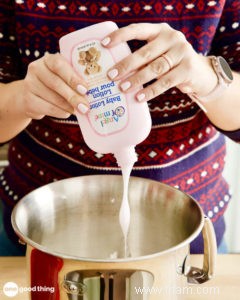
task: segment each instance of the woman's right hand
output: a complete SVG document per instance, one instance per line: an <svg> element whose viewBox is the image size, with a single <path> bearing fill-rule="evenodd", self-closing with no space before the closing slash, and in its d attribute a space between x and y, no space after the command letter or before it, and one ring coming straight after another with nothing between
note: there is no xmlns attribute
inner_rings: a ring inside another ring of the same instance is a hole
<svg viewBox="0 0 240 300"><path fill-rule="evenodd" d="M27 74L23 82L23 92L22 96L23 104L22 108L28 118L35 119L40 119L45 116L49 116L59 118L67 118L76 110L82 113L86 113L89 109L89 105L85 95L87 91L87 86L83 79L76 73L66 59L58 53L54 54L48 54L29 64Z"/></svg>

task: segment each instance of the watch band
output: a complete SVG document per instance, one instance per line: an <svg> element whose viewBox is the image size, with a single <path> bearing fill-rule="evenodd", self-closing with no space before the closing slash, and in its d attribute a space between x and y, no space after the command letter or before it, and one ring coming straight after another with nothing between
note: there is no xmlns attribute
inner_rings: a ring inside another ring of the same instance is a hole
<svg viewBox="0 0 240 300"><path fill-rule="evenodd" d="M200 107L203 108L199 103L205 103L217 98L231 83L233 79L233 78L230 67L223 57L210 56L212 66L215 73L217 77L218 81L216 86L211 92L204 96L200 96L196 93L192 93L188 94L191 99L199 104Z"/></svg>

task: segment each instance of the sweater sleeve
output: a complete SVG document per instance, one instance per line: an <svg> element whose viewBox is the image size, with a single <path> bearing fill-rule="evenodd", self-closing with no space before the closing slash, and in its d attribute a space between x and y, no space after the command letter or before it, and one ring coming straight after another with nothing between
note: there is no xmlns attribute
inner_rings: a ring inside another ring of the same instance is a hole
<svg viewBox="0 0 240 300"><path fill-rule="evenodd" d="M0 1L0 82L6 83L21 78L21 62L16 40L16 32L15 9L15 0L6 0L4 1Z"/></svg>
<svg viewBox="0 0 240 300"><path fill-rule="evenodd" d="M240 0L226 0L222 15L217 29L215 37L212 42L210 54L213 55L220 55L224 57L228 62L233 70L240 71Z"/></svg>
<svg viewBox="0 0 240 300"><path fill-rule="evenodd" d="M224 7L223 13L220 20L216 33L215 37L212 44L211 50L209 54L212 55L223 56L227 60L230 65L232 70L240 72L240 0L227 0ZM216 129L231 139L239 143L240 143L240 130L230 131L225 131L218 128L214 125Z"/></svg>

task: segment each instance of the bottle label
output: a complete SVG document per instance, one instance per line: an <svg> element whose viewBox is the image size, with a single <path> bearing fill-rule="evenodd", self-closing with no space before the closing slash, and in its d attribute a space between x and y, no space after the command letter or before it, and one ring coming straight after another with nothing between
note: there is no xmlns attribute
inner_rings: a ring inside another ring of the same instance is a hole
<svg viewBox="0 0 240 300"><path fill-rule="evenodd" d="M103 47L98 40L90 40L88 41L77 45L73 48L72 55L72 64L74 68L84 79L88 85L89 89L87 94L90 105L90 111L88 114L88 119L93 129L100 135L109 135L121 131L127 125L128 117L127 101L125 95L118 89L118 82L110 81L107 76L107 70L115 64L110 50Z"/></svg>

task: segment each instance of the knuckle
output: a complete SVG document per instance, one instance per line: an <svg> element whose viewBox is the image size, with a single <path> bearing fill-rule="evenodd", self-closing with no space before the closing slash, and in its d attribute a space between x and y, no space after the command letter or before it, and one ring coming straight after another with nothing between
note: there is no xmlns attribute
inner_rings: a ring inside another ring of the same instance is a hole
<svg viewBox="0 0 240 300"><path fill-rule="evenodd" d="M69 97L67 100L70 105L74 108L74 107L78 107L77 106L80 102L80 97L78 97L78 96L74 94L70 96Z"/></svg>
<svg viewBox="0 0 240 300"><path fill-rule="evenodd" d="M64 66L63 67L62 61L60 57L60 55L54 54L49 54L46 60L46 62L49 67L53 72L58 73L62 70Z"/></svg>
<svg viewBox="0 0 240 300"><path fill-rule="evenodd" d="M172 79L170 78L162 78L159 83L160 84L162 88L167 89L171 87L172 85Z"/></svg>
<svg viewBox="0 0 240 300"><path fill-rule="evenodd" d="M188 55L190 56L192 52L193 49L191 45L185 40L183 42L182 40L179 44L179 51L182 51L180 52L185 54L183 55Z"/></svg>
<svg viewBox="0 0 240 300"><path fill-rule="evenodd" d="M54 78L49 82L49 86L52 90L57 91L58 91L61 84L60 80L58 78Z"/></svg>
<svg viewBox="0 0 240 300"><path fill-rule="evenodd" d="M175 30L174 33L175 39L179 41L186 41L185 35L180 31L179 30Z"/></svg>
<svg viewBox="0 0 240 300"><path fill-rule="evenodd" d="M35 74L38 69L37 61L35 61L31 62L28 66L28 73L34 73Z"/></svg>
<svg viewBox="0 0 240 300"><path fill-rule="evenodd" d="M154 61L150 64L150 68L152 72L158 76L162 74L164 69L163 61L159 59L159 60Z"/></svg>
<svg viewBox="0 0 240 300"><path fill-rule="evenodd" d="M77 84L78 82L75 78L74 76L71 76L68 81L67 83L71 88L76 89Z"/></svg>
<svg viewBox="0 0 240 300"><path fill-rule="evenodd" d="M119 72L119 74L123 74L127 73L130 69L130 65L131 65L127 60L123 60L117 67L117 68Z"/></svg>
<svg viewBox="0 0 240 300"><path fill-rule="evenodd" d="M55 73L59 73L63 68L61 60L57 59L54 59L54 63L52 65L52 69Z"/></svg>
<svg viewBox="0 0 240 300"><path fill-rule="evenodd" d="M132 85L135 86L141 86L143 83L144 81L145 83L144 76L139 74L137 75L135 75L132 79Z"/></svg>
<svg viewBox="0 0 240 300"><path fill-rule="evenodd" d="M167 30L172 29L168 23L164 22L162 23L160 23L160 28L164 30Z"/></svg>
<svg viewBox="0 0 240 300"><path fill-rule="evenodd" d="M193 91L191 84L188 83L190 82L185 82L187 83L180 84L177 86L179 90L183 93L192 93Z"/></svg>
<svg viewBox="0 0 240 300"><path fill-rule="evenodd" d="M156 97L157 95L158 97L159 92L158 94L158 89L156 85L152 85L148 87L146 92L148 100L149 99L151 99Z"/></svg>
<svg viewBox="0 0 240 300"><path fill-rule="evenodd" d="M57 96L56 101L57 106L61 108L62 108L62 110L69 113L73 113L74 111L73 107L70 105L71 104L67 102L64 98L60 97Z"/></svg>
<svg viewBox="0 0 240 300"><path fill-rule="evenodd" d="M51 94L51 102L53 105L57 105L57 106L61 107L64 102L65 101L66 103L66 100L64 100L64 98L58 94L54 92L52 93Z"/></svg>
<svg viewBox="0 0 240 300"><path fill-rule="evenodd" d="M178 45L178 51L182 53L186 53L187 50L188 52L188 47L187 43L183 42L180 42Z"/></svg>
<svg viewBox="0 0 240 300"><path fill-rule="evenodd" d="M178 36L177 31L172 29L168 34L170 40L175 43L176 42L178 42Z"/></svg>
<svg viewBox="0 0 240 300"><path fill-rule="evenodd" d="M138 32L139 30L139 24L135 23L133 23L129 25L129 29L135 32Z"/></svg>
<svg viewBox="0 0 240 300"><path fill-rule="evenodd" d="M142 48L138 53L140 57L144 59L145 60L150 60L152 56L152 52L149 50L151 49L145 48L146 49Z"/></svg>
<svg viewBox="0 0 240 300"><path fill-rule="evenodd" d="M196 53L193 48L191 44L189 42L185 42L185 56L186 54L189 58L190 56L191 62L193 58Z"/></svg>

